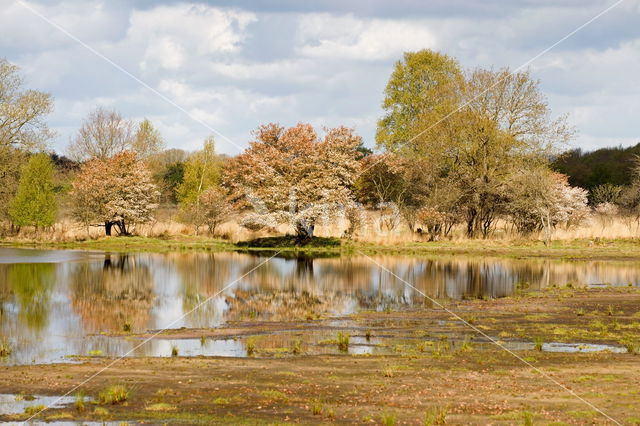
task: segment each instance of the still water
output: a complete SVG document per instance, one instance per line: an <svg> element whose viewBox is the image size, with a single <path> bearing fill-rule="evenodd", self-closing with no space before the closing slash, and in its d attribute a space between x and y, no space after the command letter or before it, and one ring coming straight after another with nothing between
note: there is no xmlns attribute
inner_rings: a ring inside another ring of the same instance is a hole
<svg viewBox="0 0 640 426"><path fill-rule="evenodd" d="M169 356L175 340L155 339L137 348L140 339L101 335L129 329L135 333L164 328L195 328L218 327L234 321L289 320L321 315L338 317L363 310L408 309L425 302L422 295L365 257L305 258L275 258L238 280L266 259L259 254L227 253L112 254L114 253L0 248L0 340L9 343L11 354L0 359L0 364L20 364L69 361L69 355L103 354L108 356L131 355ZM495 259L491 258L376 256L374 260L431 297L440 299L493 298L508 296L523 287L534 290L552 286L640 285L640 266L637 262L591 261L556 261L537 259ZM184 340L180 342L180 355L199 355L242 356L246 354L244 342L232 338L206 341Z"/></svg>

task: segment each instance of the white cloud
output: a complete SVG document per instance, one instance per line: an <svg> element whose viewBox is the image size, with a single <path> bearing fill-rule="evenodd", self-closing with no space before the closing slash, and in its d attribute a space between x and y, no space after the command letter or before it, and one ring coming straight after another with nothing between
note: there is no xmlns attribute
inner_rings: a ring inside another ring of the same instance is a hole
<svg viewBox="0 0 640 426"><path fill-rule="evenodd" d="M176 70L187 64L192 67L191 59L199 57L210 58L217 54L232 53L238 51L242 42L245 38L245 30L248 24L256 20L255 14L231 10L224 10L200 4L180 4L173 6L162 6L147 10L139 10L132 13L125 43L144 46L140 66L144 69L158 66L170 70Z"/></svg>
<svg viewBox="0 0 640 426"><path fill-rule="evenodd" d="M116 9L105 7L103 2L98 1L74 3L68 2L59 2L52 6L45 6L33 1L21 0L24 6L17 2L7 0L0 9L0 22L2 30L0 45L5 48L18 49L24 52L48 50L56 48L73 46L77 43L37 15L38 14L64 28L85 42L109 39L117 36L118 30L125 27L122 18L122 14Z"/></svg>
<svg viewBox="0 0 640 426"><path fill-rule="evenodd" d="M326 14L307 14L300 17L298 21L299 34L301 45L297 48L301 54L310 57L355 60L383 60L397 57L405 51L436 47L436 38L425 22L373 19L362 20L349 15L337 16Z"/></svg>

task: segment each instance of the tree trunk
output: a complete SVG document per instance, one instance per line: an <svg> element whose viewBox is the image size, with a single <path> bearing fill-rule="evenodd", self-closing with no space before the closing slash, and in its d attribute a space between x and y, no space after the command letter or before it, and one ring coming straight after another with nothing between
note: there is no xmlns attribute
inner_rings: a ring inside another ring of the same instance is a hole
<svg viewBox="0 0 640 426"><path fill-rule="evenodd" d="M112 231L113 222L109 221L105 221L105 225L104 223L105 229L105 235L107 236L111 236L112 234L111 229Z"/></svg>
<svg viewBox="0 0 640 426"><path fill-rule="evenodd" d="M315 225L307 220L302 220L297 222L295 227L296 231L296 239L298 244L307 242L313 238L314 228L315 230Z"/></svg>

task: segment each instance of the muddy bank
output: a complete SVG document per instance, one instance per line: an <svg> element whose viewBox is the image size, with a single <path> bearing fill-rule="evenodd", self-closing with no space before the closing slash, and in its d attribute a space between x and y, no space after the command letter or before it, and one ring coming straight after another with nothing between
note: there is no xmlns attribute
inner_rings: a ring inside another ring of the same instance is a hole
<svg viewBox="0 0 640 426"><path fill-rule="evenodd" d="M640 423L640 357L636 355L640 320L640 293L634 288L604 288L585 290L567 288L530 292L525 289L517 296L488 301L446 301L447 312L429 304L407 311L363 312L348 316L292 321L236 321L225 327L210 329L176 329L160 334L154 339L203 340L221 338L238 340L246 350L242 357L184 357L180 352L163 358L133 357L114 362L110 358L80 357L77 364L29 365L0 368L0 394L17 397L25 413L0 415L1 421L23 421L39 411L37 397L30 410L23 400L30 395L62 396L69 391L70 403L35 415L41 420L120 421L144 421L148 423L220 424L357 423L435 424L444 418L448 424L520 424L524 422L572 424L613 424L597 408L623 424ZM461 323L457 315L500 343L528 342L528 346L517 347L516 353L534 369ZM562 342L611 346L622 350L552 352L549 348ZM115 385L125 392L125 399L115 402L107 398ZM360 352L356 348L368 345L383 348L383 354ZM154 335L148 332L125 337L142 340ZM572 390L592 407L560 387L558 383ZM120 339L121 335L104 338Z"/></svg>

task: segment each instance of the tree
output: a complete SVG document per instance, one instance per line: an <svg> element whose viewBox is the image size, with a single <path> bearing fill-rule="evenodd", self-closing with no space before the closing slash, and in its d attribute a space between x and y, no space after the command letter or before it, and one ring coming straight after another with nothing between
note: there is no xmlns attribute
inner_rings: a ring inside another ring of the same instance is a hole
<svg viewBox="0 0 640 426"><path fill-rule="evenodd" d="M68 148L69 155L75 160L80 161L90 160L95 158L104 160L124 151L132 149L132 145L134 140L133 125L131 121L125 119L117 112L113 110L108 110L102 107L98 107L90 112L84 121L75 138Z"/></svg>
<svg viewBox="0 0 640 426"><path fill-rule="evenodd" d="M627 219L630 219L630 223L635 223L637 227L640 222L640 155L635 155L632 157L631 180L630 185L624 188L620 196L619 202L622 208L622 210Z"/></svg>
<svg viewBox="0 0 640 426"><path fill-rule="evenodd" d="M108 158L90 160L83 165L73 184L73 194L75 205L74 214L87 228L93 224L104 225L106 235L111 235L111 229L115 226L119 235L128 235L131 231L131 226L136 224L150 221L159 195L150 173L143 162L137 159L135 152L125 151Z"/></svg>
<svg viewBox="0 0 640 426"><path fill-rule="evenodd" d="M425 114L441 108L457 85L462 73L456 60L446 55L426 49L416 52L408 52L404 54L403 60L397 62L385 89L385 96L382 107L385 111L385 115L378 123L376 138L378 145L393 149L407 142L417 133L416 128L420 117Z"/></svg>
<svg viewBox="0 0 640 426"><path fill-rule="evenodd" d="M359 168L357 147L361 144L361 138L353 134L352 130L344 127L327 129L324 138L320 139L310 124L300 124L287 129L277 124L272 123L258 127L254 134L256 138L242 154L230 160L223 169L223 185L230 190L233 199L239 207L253 207L254 211L245 217L244 225L252 228L273 227L283 223L292 226L300 242L313 237L316 224L323 220L329 220L338 215L354 201L351 192Z"/></svg>
<svg viewBox="0 0 640 426"><path fill-rule="evenodd" d="M0 59L0 148L5 149L10 146L30 149L35 148L41 148L53 135L43 118L53 111L53 99L49 94L33 90L24 89L24 80L20 73L19 67L10 63L4 59Z"/></svg>
<svg viewBox="0 0 640 426"><path fill-rule="evenodd" d="M491 233L498 217L505 214L508 201L508 184L513 174L519 170L540 165L547 167L551 155L558 153L561 146L572 137L573 131L567 126L565 117L554 120L550 116L550 111L537 81L532 80L528 72L512 72L508 69L494 70L477 69L460 75L452 71L439 73L440 79L427 78L427 89L411 90L415 76L426 70L429 76L433 69L421 63L406 60L396 68L386 91L399 87L408 89L399 90L391 111L379 124L378 144L410 161L420 157L422 161L421 170L424 175L422 189L426 195L421 197L422 207L433 207L432 193L443 186L455 190L457 200L445 204L463 212L467 226L467 234L471 237L481 234L485 237ZM410 113L410 126L387 118L397 113L403 116ZM398 137L387 137L390 129L400 132ZM439 63L439 69L450 70L445 61Z"/></svg>
<svg viewBox="0 0 640 426"><path fill-rule="evenodd" d="M131 144L131 149L138 153L139 158L146 159L150 157L151 155L159 153L164 147L164 141L158 130L153 125L146 117L142 122L140 122Z"/></svg>
<svg viewBox="0 0 640 426"><path fill-rule="evenodd" d="M9 207L9 212L13 222L19 226L33 226L37 229L51 226L55 221L57 208L53 180L54 169L50 157L46 154L42 153L32 156L23 168L17 192Z"/></svg>
<svg viewBox="0 0 640 426"><path fill-rule="evenodd" d="M590 193L590 201L592 205L598 205L604 203L616 204L619 200L622 193L624 189L624 187L620 185L614 185L610 183L606 183L594 187Z"/></svg>
<svg viewBox="0 0 640 426"><path fill-rule="evenodd" d="M154 181L158 187L161 193L161 202L166 203L168 202L173 203L178 203L177 193L177 189L183 183L184 175L185 161L187 157L186 152L180 149L167 149L151 155L144 160L146 164L152 173Z"/></svg>
<svg viewBox="0 0 640 426"><path fill-rule="evenodd" d="M9 146L0 146L0 221L10 221L9 208L10 203L14 198L18 188L22 167L28 161L27 153L19 149Z"/></svg>
<svg viewBox="0 0 640 426"><path fill-rule="evenodd" d="M545 167L536 167L528 170L524 169L514 176L509 188L510 200L508 207L508 212L511 220L518 232L524 235L538 231L544 231L545 241L549 242L552 229L561 224L568 227L577 225L586 218L589 212L587 204L587 191L581 188L569 186L567 176L553 172Z"/></svg>
<svg viewBox="0 0 640 426"><path fill-rule="evenodd" d="M231 208L226 194L219 186L213 186L208 188L200 194L200 201L195 213L199 215L198 222L208 226L210 235L214 235L218 226L228 218L231 212Z"/></svg>
<svg viewBox="0 0 640 426"><path fill-rule="evenodd" d="M210 137L205 140L202 150L193 154L185 163L182 183L177 188L177 198L182 206L197 204L200 196L207 188L218 185L220 181L221 168L219 156L215 153L215 143L213 137Z"/></svg>

